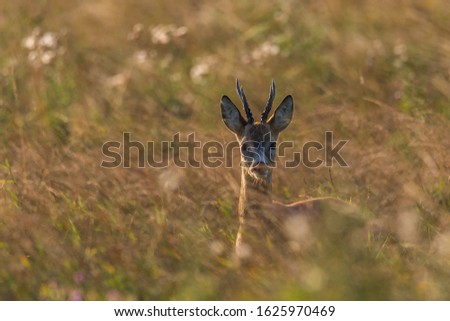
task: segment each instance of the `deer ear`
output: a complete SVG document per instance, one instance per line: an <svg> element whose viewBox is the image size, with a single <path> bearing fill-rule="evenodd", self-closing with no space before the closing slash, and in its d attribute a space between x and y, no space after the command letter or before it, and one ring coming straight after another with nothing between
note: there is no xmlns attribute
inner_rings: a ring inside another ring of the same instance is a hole
<svg viewBox="0 0 450 321"><path fill-rule="evenodd" d="M244 128L247 123L240 113L237 107L233 103L227 96L223 96L221 100L221 108L222 118L226 126L234 133L239 136L243 136L242 135L244 131Z"/></svg>
<svg viewBox="0 0 450 321"><path fill-rule="evenodd" d="M294 105L292 96L288 94L284 99L274 113L274 114L268 121L268 123L274 132L279 133L287 127L291 121L292 118Z"/></svg>

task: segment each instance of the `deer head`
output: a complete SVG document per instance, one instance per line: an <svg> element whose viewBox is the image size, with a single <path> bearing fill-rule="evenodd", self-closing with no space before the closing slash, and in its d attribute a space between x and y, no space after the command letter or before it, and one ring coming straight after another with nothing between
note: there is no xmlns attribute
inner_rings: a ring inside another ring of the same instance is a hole
<svg viewBox="0 0 450 321"><path fill-rule="evenodd" d="M292 118L293 112L293 99L291 95L286 96L270 118L269 115L275 96L275 84L273 80L270 88L269 97L259 122L254 120L253 116L243 89L240 85L238 80L236 80L237 91L244 108L246 120L228 96L223 96L221 100L221 107L222 117L225 124L235 135L240 145L241 159L241 165L246 174L253 179L257 183L271 182L271 174L275 163L276 153L276 143L279 135L289 124Z"/></svg>

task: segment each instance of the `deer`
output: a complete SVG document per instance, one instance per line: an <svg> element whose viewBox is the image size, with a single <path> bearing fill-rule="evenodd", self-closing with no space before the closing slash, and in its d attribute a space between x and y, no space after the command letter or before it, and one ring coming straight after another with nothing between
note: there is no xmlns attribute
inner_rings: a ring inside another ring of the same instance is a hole
<svg viewBox="0 0 450 321"><path fill-rule="evenodd" d="M236 89L243 106L246 118L244 118L237 107L227 95L222 96L220 104L222 119L228 129L235 135L240 147L241 183L238 206L237 210L239 219L239 226L235 242L235 250L238 257L245 257L251 252L250 241L246 241L244 237L252 238L257 242L269 235L287 234L278 232L291 230L289 234L297 235L295 229L301 224L317 220L322 213L334 208L351 207L348 203L334 197L323 197L309 199L286 205L273 200L272 185L272 177L277 151L276 146L281 132L287 128L293 118L294 104L292 95L287 95L269 118L269 116L275 97L276 88L273 79L271 84L268 99L259 121L255 120L243 89L237 78L236 83ZM300 236L298 241L302 241Z"/></svg>

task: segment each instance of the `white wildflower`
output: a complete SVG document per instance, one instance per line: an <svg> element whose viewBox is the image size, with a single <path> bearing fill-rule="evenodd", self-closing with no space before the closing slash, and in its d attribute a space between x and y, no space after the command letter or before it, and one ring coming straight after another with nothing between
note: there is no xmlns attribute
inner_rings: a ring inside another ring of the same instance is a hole
<svg viewBox="0 0 450 321"><path fill-rule="evenodd" d="M199 82L203 77L209 73L210 67L207 63L201 63L196 65L191 68L190 75L191 79L195 82Z"/></svg>
<svg viewBox="0 0 450 321"><path fill-rule="evenodd" d="M46 65L52 62L52 61L55 57L56 56L55 51L46 51L41 54L40 59L42 63L42 64Z"/></svg>
<svg viewBox="0 0 450 321"><path fill-rule="evenodd" d="M178 189L181 183L182 175L182 173L178 170L170 168L168 168L161 172L158 177L158 183L161 188L166 192L173 192L177 189Z"/></svg>
<svg viewBox="0 0 450 321"><path fill-rule="evenodd" d="M108 78L105 83L107 87L111 88L115 88L120 87L126 84L129 78L129 73L125 72L124 73L120 73L115 75Z"/></svg>
<svg viewBox="0 0 450 321"><path fill-rule="evenodd" d="M22 44L23 47L29 50L31 50L35 49L36 45L36 37L32 35L29 36L23 39Z"/></svg>
<svg viewBox="0 0 450 321"><path fill-rule="evenodd" d="M141 64L145 63L147 61L148 57L148 55L146 51L144 50L138 50L138 51L134 53L134 59L136 63Z"/></svg>
<svg viewBox="0 0 450 321"><path fill-rule="evenodd" d="M186 26L182 26L180 27L179 27L172 32L174 33L172 33L174 37L179 37L183 36L188 33L188 28Z"/></svg>
<svg viewBox="0 0 450 321"><path fill-rule="evenodd" d="M222 255L225 250L225 246L222 241L217 240L213 240L209 245L211 253L212 254L216 256Z"/></svg>
<svg viewBox="0 0 450 321"><path fill-rule="evenodd" d="M47 48L51 49L56 48L57 44L57 39L55 33L51 32L46 32L40 37L39 42L39 46L44 47L42 48Z"/></svg>
<svg viewBox="0 0 450 321"><path fill-rule="evenodd" d="M279 54L280 50L279 46L271 41L267 41L263 43L259 46L259 47L253 50L251 56L253 60L258 61L266 59L269 57L273 56L277 56Z"/></svg>
<svg viewBox="0 0 450 321"><path fill-rule="evenodd" d="M139 37L143 30L143 24L139 23L138 23L134 25L131 32L127 35L127 40L132 41L132 40L136 40Z"/></svg>
<svg viewBox="0 0 450 321"><path fill-rule="evenodd" d="M261 47L261 51L262 51L264 55L269 56L275 56L279 54L280 50L278 45L268 41L266 42L264 42Z"/></svg>
<svg viewBox="0 0 450 321"><path fill-rule="evenodd" d="M154 27L149 28L153 44L166 44L170 43L171 39L174 38L183 36L188 32L188 28L184 26L177 27L175 24L162 25L161 24Z"/></svg>
<svg viewBox="0 0 450 321"><path fill-rule="evenodd" d="M65 49L58 46L58 35L54 32L48 31L44 33L41 32L40 28L36 28L32 30L30 35L26 37L22 40L22 45L28 52L27 58L30 65L37 67L50 64L56 57L57 55L61 55L64 53Z"/></svg>
<svg viewBox="0 0 450 321"><path fill-rule="evenodd" d="M190 76L193 82L200 82L203 78L204 77L209 74L212 66L217 62L216 58L212 56L208 56L208 57L203 58L200 62L192 67L190 71Z"/></svg>
<svg viewBox="0 0 450 321"><path fill-rule="evenodd" d="M171 39L170 38L169 31L170 31L168 27L163 25L157 25L156 27L152 28L150 32L151 32L152 42L155 44L165 44L169 43Z"/></svg>

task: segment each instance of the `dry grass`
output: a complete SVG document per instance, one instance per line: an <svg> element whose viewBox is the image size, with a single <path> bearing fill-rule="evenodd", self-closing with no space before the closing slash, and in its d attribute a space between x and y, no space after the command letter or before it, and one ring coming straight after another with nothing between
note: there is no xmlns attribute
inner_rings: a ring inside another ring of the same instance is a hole
<svg viewBox="0 0 450 321"><path fill-rule="evenodd" d="M244 2L160 1L76 1L51 0L2 2L0 9L0 260L1 299L366 299L450 299L450 22L450 6L447 1L308 1ZM322 141L324 131L333 130L336 138L350 140L343 153L351 168L332 167L331 176L327 168L277 169L274 182L277 197L287 202L311 196L335 195L360 205L362 215L372 227L360 247L351 239L325 238L331 227L324 228L325 240L313 239L313 246L297 256L285 257L275 248L267 252L267 260L239 268L231 255L238 222L235 214L239 169L149 168L101 169L101 146L107 140L121 140L122 132L131 132L134 140L153 141L169 140L175 132L196 133L197 139L227 142L234 139L221 122L218 105L221 94L233 96L235 76L241 79L252 105L263 106L271 78L277 80L277 103L284 94L293 94L296 104L295 119L282 138L299 143L315 139ZM40 45L32 46L30 36L38 40L49 32Z"/></svg>

